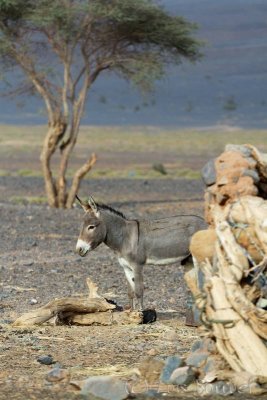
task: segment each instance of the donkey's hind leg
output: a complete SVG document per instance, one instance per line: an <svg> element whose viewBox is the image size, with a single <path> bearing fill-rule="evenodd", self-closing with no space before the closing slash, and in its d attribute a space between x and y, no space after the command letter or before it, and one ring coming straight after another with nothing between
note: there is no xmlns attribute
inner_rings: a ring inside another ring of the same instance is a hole
<svg viewBox="0 0 267 400"><path fill-rule="evenodd" d="M134 277L135 289L135 293L134 308L138 310L143 310L143 296L144 292L143 275L142 266L138 265L135 265L134 268Z"/></svg>

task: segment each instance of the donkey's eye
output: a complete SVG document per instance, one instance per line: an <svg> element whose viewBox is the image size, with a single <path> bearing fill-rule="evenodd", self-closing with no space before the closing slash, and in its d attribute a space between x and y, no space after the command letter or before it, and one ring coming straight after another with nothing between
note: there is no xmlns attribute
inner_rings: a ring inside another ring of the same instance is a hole
<svg viewBox="0 0 267 400"><path fill-rule="evenodd" d="M87 229L90 230L96 229L95 228L95 226L93 225L89 225Z"/></svg>

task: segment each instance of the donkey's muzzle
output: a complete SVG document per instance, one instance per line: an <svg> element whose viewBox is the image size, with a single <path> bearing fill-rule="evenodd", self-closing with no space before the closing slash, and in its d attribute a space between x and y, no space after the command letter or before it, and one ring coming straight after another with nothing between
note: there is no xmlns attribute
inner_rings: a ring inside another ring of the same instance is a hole
<svg viewBox="0 0 267 400"><path fill-rule="evenodd" d="M90 244L89 244L84 241L79 239L76 246L76 252L82 257L83 257L87 254L91 247Z"/></svg>

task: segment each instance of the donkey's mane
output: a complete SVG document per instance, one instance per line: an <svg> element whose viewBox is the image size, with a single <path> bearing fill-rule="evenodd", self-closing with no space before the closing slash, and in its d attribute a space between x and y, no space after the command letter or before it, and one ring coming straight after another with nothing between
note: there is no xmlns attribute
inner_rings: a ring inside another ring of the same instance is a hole
<svg viewBox="0 0 267 400"><path fill-rule="evenodd" d="M106 210L123 218L123 219L127 219L125 215L121 212L115 209L108 205L100 203L98 203L97 206L98 207L103 210Z"/></svg>

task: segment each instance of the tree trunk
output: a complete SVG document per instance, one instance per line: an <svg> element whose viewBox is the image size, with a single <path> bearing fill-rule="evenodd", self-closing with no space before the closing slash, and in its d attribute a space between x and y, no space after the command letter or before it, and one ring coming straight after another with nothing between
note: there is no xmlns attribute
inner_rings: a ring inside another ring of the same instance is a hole
<svg viewBox="0 0 267 400"><path fill-rule="evenodd" d="M50 207L58 207L57 189L54 181L53 176L51 169L51 158L57 148L59 142L62 138L66 130L66 123L59 120L57 120L49 124L49 128L44 141L42 151L40 157L45 183L45 187L48 203Z"/></svg>
<svg viewBox="0 0 267 400"><path fill-rule="evenodd" d="M79 188L80 183L84 176L91 170L97 159L94 153L91 156L75 173L73 179L69 193L67 193L67 184L65 176L66 174L69 158L75 145L76 137L74 141L67 141L65 146L63 146L59 168L58 178L56 184L55 182L51 168L51 159L66 131L67 127L66 123L56 121L52 124L49 124L49 128L44 141L40 158L41 162L45 184L45 189L49 206L55 208L55 207L62 208L71 208L75 199L75 196ZM75 136L77 137L77 132L75 132Z"/></svg>

